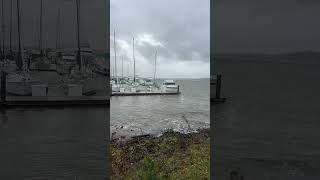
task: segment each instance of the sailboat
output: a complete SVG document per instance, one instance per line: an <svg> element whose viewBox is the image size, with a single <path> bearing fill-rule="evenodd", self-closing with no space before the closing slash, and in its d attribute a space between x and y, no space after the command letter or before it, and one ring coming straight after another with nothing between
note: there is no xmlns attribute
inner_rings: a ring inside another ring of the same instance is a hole
<svg viewBox="0 0 320 180"><path fill-rule="evenodd" d="M9 43L9 53L7 57L7 59L12 60L14 59L14 56L12 48L12 37L13 21L13 1L11 0L10 3L10 28Z"/></svg>
<svg viewBox="0 0 320 180"><path fill-rule="evenodd" d="M1 47L2 55L2 59L6 59L5 44L4 45L5 39L5 34L4 27L5 29L4 25L5 27L4 16L5 12L4 11L4 0L2 0L1 11L2 11L2 15L1 15L2 17L1 22L2 20L1 29L2 35L1 39L2 37L2 43L1 41L2 45Z"/></svg>
<svg viewBox="0 0 320 180"><path fill-rule="evenodd" d="M117 71L116 56L116 44L115 33L115 29L114 32L114 50L115 62L114 60L115 64L114 72L115 74L115 80L112 80L110 83L110 84L112 88L112 92L120 92L120 87L118 79Z"/></svg>
<svg viewBox="0 0 320 180"><path fill-rule="evenodd" d="M31 95L31 85L35 84L40 83L39 81L32 79L31 75L29 73L24 61L24 55L25 51L22 51L21 42L20 20L20 0L17 0L17 13L18 33L18 44L19 48L18 55L16 60L16 64L18 68L15 72L12 72L7 75L7 93L13 95L18 95L22 96L27 95Z"/></svg>
<svg viewBox="0 0 320 180"><path fill-rule="evenodd" d="M80 42L80 22L81 24L80 15L80 0L76 0L76 14L77 36L77 49L74 54L74 56L69 56L70 60L75 63L77 63L70 67L70 71L67 75L69 80L68 79L67 83L81 84L83 88L83 95L89 96L94 95L107 95L108 91L108 81L105 76L108 69L108 64L103 62L104 58L97 58L96 52L90 48L90 44L88 43L85 44Z"/></svg>
<svg viewBox="0 0 320 180"><path fill-rule="evenodd" d="M45 52L43 45L43 4L43 0L40 0L39 21L39 34L38 51L34 51L32 55L32 59L28 59L28 64L29 70L36 70L34 71L43 70L50 70L54 69L50 60Z"/></svg>

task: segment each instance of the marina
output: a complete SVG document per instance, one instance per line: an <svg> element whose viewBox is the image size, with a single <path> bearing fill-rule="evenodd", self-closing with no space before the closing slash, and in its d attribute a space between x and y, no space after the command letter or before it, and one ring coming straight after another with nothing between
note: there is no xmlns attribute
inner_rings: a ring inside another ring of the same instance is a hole
<svg viewBox="0 0 320 180"><path fill-rule="evenodd" d="M110 110L109 103L110 99L109 82L109 49L106 37L109 33L107 27L100 26L108 19L105 15L107 2L97 1L93 2L84 0L58 1L35 0L29 1L15 0L9 1L3 0L0 4L1 13L0 42L0 126L1 131L0 142L0 174L0 179L105 179L109 170L106 158L106 154L109 149L106 141Z"/></svg>
<svg viewBox="0 0 320 180"><path fill-rule="evenodd" d="M61 17L61 6L58 10L56 36L56 43L55 48L44 47L45 43L43 39L43 12L43 1L40 1L40 6L39 37L38 48L33 47L31 48L24 47L24 43L21 36L23 34L21 24L22 16L21 12L20 1L18 0L16 8L16 17L18 37L17 47L14 47L12 37L11 39L13 28L12 29L13 18L10 19L10 47L6 47L2 44L0 55L1 89L1 99L0 104L3 106L29 106L38 105L49 106L53 105L57 106L74 105L105 105L109 104L109 63L107 54L103 51L94 50L90 47L90 43L84 43L80 41L80 2L76 1L75 5L76 23L77 47L73 48L63 46L60 22L63 17ZM12 15L13 6L11 6L11 13Z"/></svg>
<svg viewBox="0 0 320 180"><path fill-rule="evenodd" d="M133 37L132 51L133 58L133 77L124 77L123 72L123 57L122 60L122 70L120 78L117 73L117 58L115 29L114 31L114 60L113 75L110 80L111 96L139 96L162 95L177 95L181 93L180 86L173 80L164 80L160 85L156 78L157 66L157 51L155 51L154 62L154 67L153 78L149 77L147 78L143 78L139 77L136 73L135 50L135 41Z"/></svg>
<svg viewBox="0 0 320 180"><path fill-rule="evenodd" d="M111 116L110 121L111 133L114 133L113 138L121 137L122 136L129 137L139 135L144 135L149 134L154 135L158 135L167 129L171 129L178 132L182 132L186 133L201 128L206 128L210 127L209 98L210 94L209 78L204 79L175 79L176 83L180 85L180 89L184 89L179 94L171 93L165 93L149 95L147 94L131 95L128 93L122 96L112 96L110 100L110 108ZM162 82L162 79L158 79L157 82Z"/></svg>

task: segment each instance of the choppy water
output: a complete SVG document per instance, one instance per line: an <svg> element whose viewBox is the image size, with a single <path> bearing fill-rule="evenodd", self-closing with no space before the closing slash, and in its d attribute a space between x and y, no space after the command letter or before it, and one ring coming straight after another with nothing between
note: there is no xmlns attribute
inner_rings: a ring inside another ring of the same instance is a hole
<svg viewBox="0 0 320 180"><path fill-rule="evenodd" d="M59 109L37 108L9 109L0 111L0 179L96 179L105 179L107 171L107 145L106 132L109 116L109 112L108 108L99 107L95 108L77 108L60 108Z"/></svg>
<svg viewBox="0 0 320 180"><path fill-rule="evenodd" d="M210 94L210 90L209 79L190 79L186 80L179 80L175 81L179 84L182 93L179 95L153 96L113 96L111 99L111 119L110 123L111 127L111 132L116 132L116 135L122 135L159 134L168 129L172 129L181 132L187 132L196 130L200 128L206 128L210 126L210 104L209 100Z"/></svg>
<svg viewBox="0 0 320 180"><path fill-rule="evenodd" d="M320 65L296 64L282 64L274 62L270 63L248 62L226 62L218 61L215 68L217 72L222 74L222 78L223 82L222 86L224 95L228 98L226 104L215 105L211 106L212 110L212 121L211 126L214 131L214 172L213 172L215 179L224 180L228 180L230 171L233 170L239 171L243 175L245 180L275 180L282 179L289 180L302 179L315 180L320 179L320 171L318 171L320 164L320 108L319 104L320 100Z"/></svg>

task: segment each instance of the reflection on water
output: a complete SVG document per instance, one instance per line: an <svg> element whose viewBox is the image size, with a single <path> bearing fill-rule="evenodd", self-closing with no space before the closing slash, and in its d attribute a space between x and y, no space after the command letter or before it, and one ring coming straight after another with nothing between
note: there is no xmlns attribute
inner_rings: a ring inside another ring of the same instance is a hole
<svg viewBox="0 0 320 180"><path fill-rule="evenodd" d="M229 174L232 169L241 172L245 179L257 179L261 180L274 179L306 179L315 180L320 178L320 172L317 170L320 165L320 148L319 133L320 123L319 119L320 115L319 107L320 97L320 76L319 65L287 64L268 63L218 62L216 67L223 76L223 92L228 99L226 103L212 106L212 127L214 128L215 138L214 144L215 170L214 175L216 179L222 180L229 179Z"/></svg>
<svg viewBox="0 0 320 180"><path fill-rule="evenodd" d="M4 109L0 108L0 127L5 125L8 119L7 114L6 116L6 111Z"/></svg>
<svg viewBox="0 0 320 180"><path fill-rule="evenodd" d="M97 107L95 108L25 108L9 109L0 111L0 121L1 125L0 130L0 179L75 179L76 175L80 179L105 179L107 168L107 160L106 153L107 148L106 133L109 110L108 108Z"/></svg>

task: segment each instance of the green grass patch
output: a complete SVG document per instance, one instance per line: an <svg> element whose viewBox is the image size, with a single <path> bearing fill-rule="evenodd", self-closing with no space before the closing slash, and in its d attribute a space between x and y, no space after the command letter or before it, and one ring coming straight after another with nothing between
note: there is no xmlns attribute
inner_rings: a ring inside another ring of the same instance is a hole
<svg viewBox="0 0 320 180"><path fill-rule="evenodd" d="M210 179L210 145L209 130L203 130L198 133L184 134L173 132L169 132L158 138L152 137L134 138L134 139L123 144L119 144L114 142L111 143L112 163L112 179L131 179L152 180L175 179Z"/></svg>

